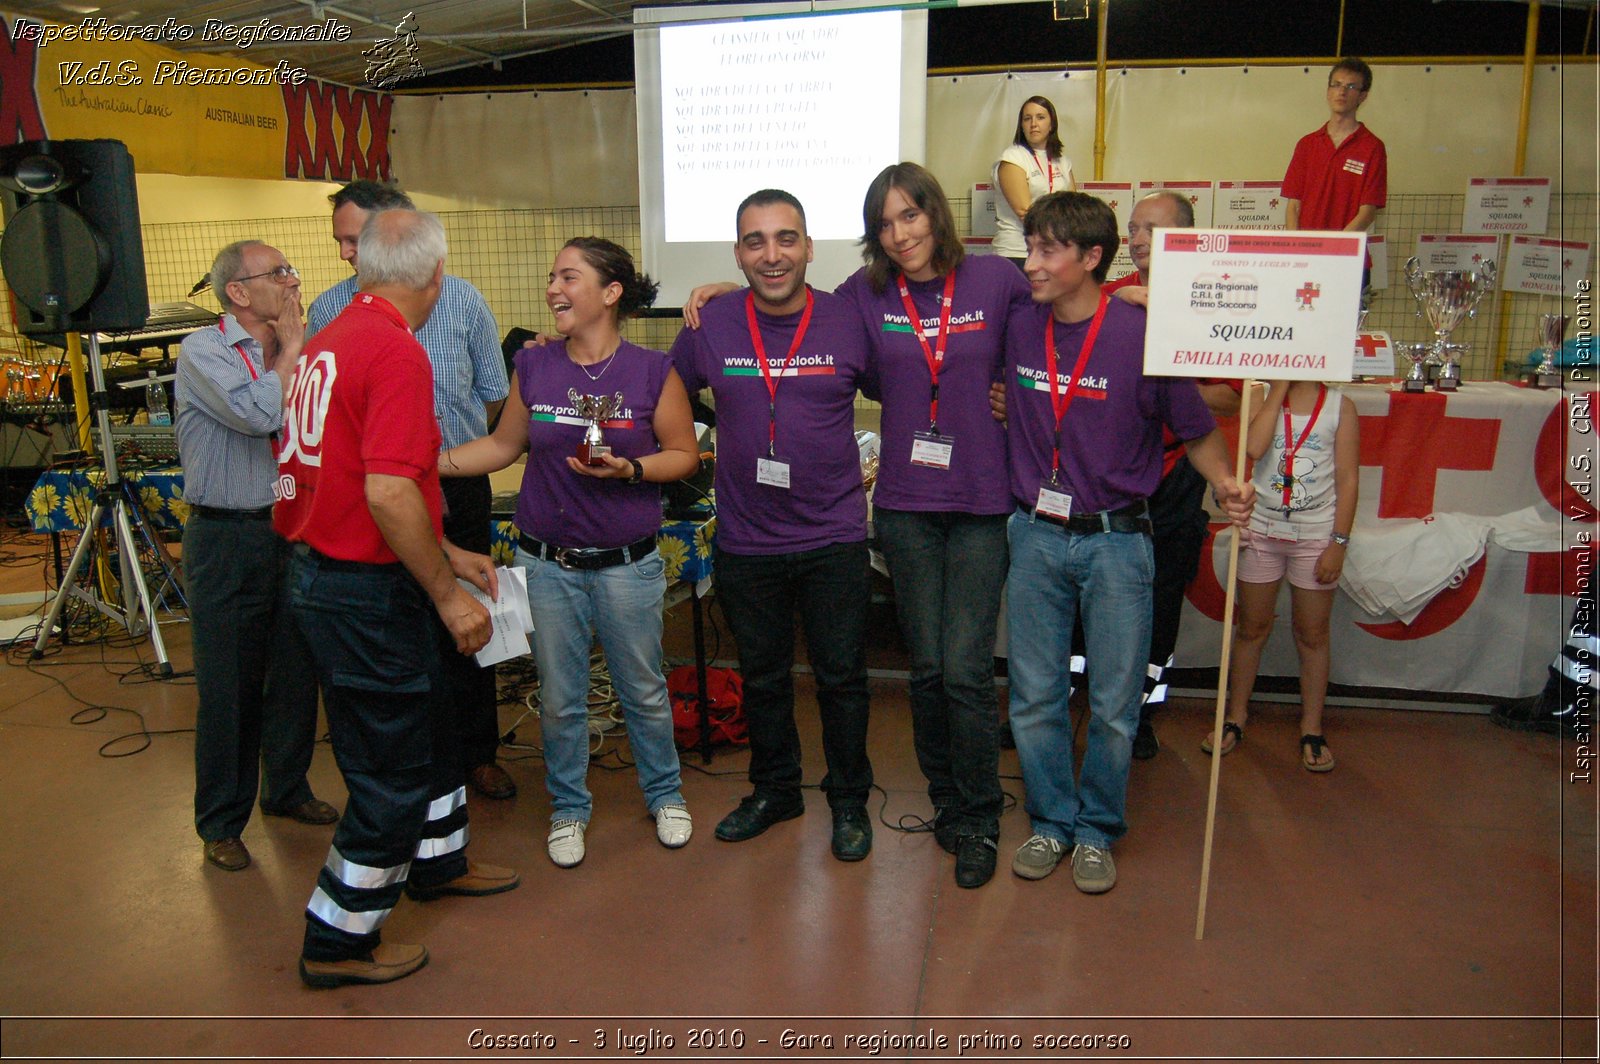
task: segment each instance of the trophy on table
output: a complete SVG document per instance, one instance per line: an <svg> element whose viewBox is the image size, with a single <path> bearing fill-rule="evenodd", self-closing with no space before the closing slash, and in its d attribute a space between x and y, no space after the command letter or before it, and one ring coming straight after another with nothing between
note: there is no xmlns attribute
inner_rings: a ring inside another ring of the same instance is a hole
<svg viewBox="0 0 1600 1064"><path fill-rule="evenodd" d="M587 423L583 438L576 451L576 457L587 466L604 466L604 458L611 454L611 447L605 442L600 423L610 419L622 409L624 400L622 393L617 392L610 396L597 396L579 393L574 389L569 389L569 398L579 416L585 419Z"/></svg>
<svg viewBox="0 0 1600 1064"><path fill-rule="evenodd" d="M1542 358L1530 377L1529 383L1537 388L1563 387L1563 373L1555 364L1555 354L1562 347L1570 316L1554 313L1543 313L1538 318L1538 336L1541 347Z"/></svg>
<svg viewBox="0 0 1600 1064"><path fill-rule="evenodd" d="M1434 385L1440 391L1455 390L1460 381L1459 367L1450 361L1449 336L1462 320L1474 316L1477 304L1493 287L1496 277L1496 267L1494 261L1486 261L1474 270L1423 270L1419 258L1413 255L1406 263L1405 272L1409 289L1418 303L1418 316L1425 316L1435 333L1432 355L1442 364Z"/></svg>
<svg viewBox="0 0 1600 1064"><path fill-rule="evenodd" d="M1425 392L1430 384L1426 364L1427 358L1432 348L1431 344L1424 342L1409 342L1396 345L1397 350L1411 362L1410 370L1401 383L1401 390L1405 392Z"/></svg>

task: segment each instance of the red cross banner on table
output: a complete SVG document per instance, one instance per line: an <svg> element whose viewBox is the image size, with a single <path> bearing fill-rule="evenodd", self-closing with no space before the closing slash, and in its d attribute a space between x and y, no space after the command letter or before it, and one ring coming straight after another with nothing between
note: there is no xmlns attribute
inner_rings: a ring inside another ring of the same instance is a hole
<svg viewBox="0 0 1600 1064"><path fill-rule="evenodd" d="M1538 235L1547 232L1552 180L1547 177L1519 177L1497 178L1478 177L1469 179L1466 192L1461 231L1466 234L1486 234L1517 233Z"/></svg>
<svg viewBox="0 0 1600 1064"><path fill-rule="evenodd" d="M1145 353L1145 373L1154 375L1309 380L1349 380L1351 375L1366 238L1362 233L1243 230L1158 230L1152 245L1151 279Z"/></svg>

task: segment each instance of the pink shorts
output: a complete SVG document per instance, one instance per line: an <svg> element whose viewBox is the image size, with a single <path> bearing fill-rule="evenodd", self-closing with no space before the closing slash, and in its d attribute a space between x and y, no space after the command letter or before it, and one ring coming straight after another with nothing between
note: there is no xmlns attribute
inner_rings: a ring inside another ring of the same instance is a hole
<svg viewBox="0 0 1600 1064"><path fill-rule="evenodd" d="M1310 590L1330 590L1337 587L1337 582L1324 584L1316 579L1315 570L1317 561L1331 541L1327 538L1296 541L1272 538L1259 533L1246 531L1241 542L1237 577L1244 582L1270 584L1282 579L1286 573L1292 586Z"/></svg>

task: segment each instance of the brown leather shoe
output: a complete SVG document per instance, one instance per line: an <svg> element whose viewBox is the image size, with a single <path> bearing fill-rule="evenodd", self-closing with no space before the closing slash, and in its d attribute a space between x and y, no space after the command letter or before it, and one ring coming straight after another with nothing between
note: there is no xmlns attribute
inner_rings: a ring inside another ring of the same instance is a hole
<svg viewBox="0 0 1600 1064"><path fill-rule="evenodd" d="M511 890L520 884L520 875L512 869L469 861L467 871L460 876L437 885L424 887L408 880L405 887L406 895L416 901L426 901L447 895L480 896L495 894Z"/></svg>
<svg viewBox="0 0 1600 1064"><path fill-rule="evenodd" d="M229 837L204 843L204 856L209 863L229 872L243 870L251 864L251 857L242 840L236 837Z"/></svg>
<svg viewBox="0 0 1600 1064"><path fill-rule="evenodd" d="M299 969L302 980L310 987L328 988L352 984L378 984L391 982L409 975L425 966L430 958L426 948L420 945L389 943L380 943L369 955L337 961L314 961L301 957Z"/></svg>
<svg viewBox="0 0 1600 1064"><path fill-rule="evenodd" d="M313 798L296 806L280 808L263 805L262 810L265 815L288 818L304 824L323 825L335 823L340 817L340 811L330 804L319 799Z"/></svg>
<svg viewBox="0 0 1600 1064"><path fill-rule="evenodd" d="M505 770L496 763L491 762L472 768L468 774L468 781L472 788L484 797L500 800L514 797L517 793L516 784Z"/></svg>

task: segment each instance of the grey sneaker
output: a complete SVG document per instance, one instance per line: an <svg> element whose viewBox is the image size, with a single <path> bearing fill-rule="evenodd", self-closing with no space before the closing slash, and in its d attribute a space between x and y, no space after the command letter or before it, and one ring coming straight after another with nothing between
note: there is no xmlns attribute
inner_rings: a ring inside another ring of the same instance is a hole
<svg viewBox="0 0 1600 1064"><path fill-rule="evenodd" d="M585 839L586 823L570 819L561 819L554 822L547 839L547 848L550 858L558 867L567 868L573 867L582 862L586 854Z"/></svg>
<svg viewBox="0 0 1600 1064"><path fill-rule="evenodd" d="M1043 879L1052 873L1063 858L1064 844L1053 838L1034 833L1015 853L1012 863L1012 870L1017 876L1032 880Z"/></svg>
<svg viewBox="0 0 1600 1064"><path fill-rule="evenodd" d="M1081 843L1074 847L1071 860L1074 884L1082 892L1090 894L1104 893L1112 889L1116 881L1116 872L1111 853L1108 849Z"/></svg>

